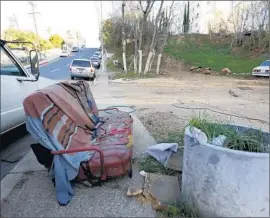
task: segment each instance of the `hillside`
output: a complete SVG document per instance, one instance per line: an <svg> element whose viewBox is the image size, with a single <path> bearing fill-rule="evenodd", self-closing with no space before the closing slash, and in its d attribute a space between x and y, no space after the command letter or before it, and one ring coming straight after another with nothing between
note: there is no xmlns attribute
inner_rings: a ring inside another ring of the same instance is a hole
<svg viewBox="0 0 270 218"><path fill-rule="evenodd" d="M210 40L209 35L189 35L185 37L171 37L168 42L167 46L165 49L165 53L169 56L182 61L186 64L193 66L200 66L204 68L208 67L215 71L220 72L223 68L227 67L234 73L250 73L253 68L259 64L264 60L267 59L267 53L265 54L263 49L251 49L242 47L238 47L231 49L230 43L230 39L226 37L214 37Z"/></svg>

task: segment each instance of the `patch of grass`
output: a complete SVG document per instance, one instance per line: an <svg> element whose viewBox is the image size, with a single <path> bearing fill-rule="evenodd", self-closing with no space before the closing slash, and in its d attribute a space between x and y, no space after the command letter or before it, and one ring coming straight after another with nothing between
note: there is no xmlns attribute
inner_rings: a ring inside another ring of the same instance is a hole
<svg viewBox="0 0 270 218"><path fill-rule="evenodd" d="M113 60L120 60L120 59L119 55L115 54L108 60L107 59L106 65L107 69L108 69L113 72L114 72L118 71L116 72L122 71L122 69L118 67L115 67L113 63Z"/></svg>
<svg viewBox="0 0 270 218"><path fill-rule="evenodd" d="M183 145L184 132L184 128L181 132L169 132L165 141L163 142L168 143L178 143L179 146Z"/></svg>
<svg viewBox="0 0 270 218"><path fill-rule="evenodd" d="M142 170L149 173L157 173L166 175L170 175L173 176L178 174L179 172L175 170L164 167L163 165L154 158L150 156L148 156L140 160L139 165L140 171L142 171Z"/></svg>
<svg viewBox="0 0 270 218"><path fill-rule="evenodd" d="M165 53L172 57L176 59L181 60L186 64L196 66L201 66L204 68L209 67L213 70L219 72L226 67L230 69L234 73L251 73L252 69L260 64L266 57L251 57L246 54L248 53L242 53L236 54L231 51L229 44L223 41L217 42L213 42L204 36L196 35L198 36L190 36L186 37L183 41L179 42L172 40L170 41L165 49Z"/></svg>
<svg viewBox="0 0 270 218"><path fill-rule="evenodd" d="M211 122L211 120L206 119L202 117L195 117L190 120L189 125L197 128L204 132L208 138L208 139L212 139L219 136L219 135L223 135L226 136L226 139L223 146L231 149L244 151L255 152L266 152L266 146L264 146L263 134L262 131L258 130L258 131L250 129L241 134L240 134L232 127L224 125L222 122L216 123Z"/></svg>
<svg viewBox="0 0 270 218"><path fill-rule="evenodd" d="M186 204L182 203L180 206L176 206L170 205L167 210L161 212L161 217L182 217L180 218L189 217L199 217L199 214L196 209L195 209L191 207Z"/></svg>

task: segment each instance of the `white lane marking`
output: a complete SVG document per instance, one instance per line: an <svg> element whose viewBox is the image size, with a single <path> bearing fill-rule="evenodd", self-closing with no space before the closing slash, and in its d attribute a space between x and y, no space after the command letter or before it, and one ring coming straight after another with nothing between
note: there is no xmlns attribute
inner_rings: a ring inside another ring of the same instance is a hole
<svg viewBox="0 0 270 218"><path fill-rule="evenodd" d="M61 70L59 69L55 69L51 71L49 72L55 72Z"/></svg>

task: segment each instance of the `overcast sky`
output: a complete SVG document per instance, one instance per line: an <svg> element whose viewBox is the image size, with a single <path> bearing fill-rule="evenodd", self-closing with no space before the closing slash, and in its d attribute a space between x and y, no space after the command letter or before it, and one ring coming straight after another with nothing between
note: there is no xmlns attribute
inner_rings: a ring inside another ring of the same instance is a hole
<svg viewBox="0 0 270 218"><path fill-rule="evenodd" d="M41 13L36 15L39 35L42 37L48 37L48 28L51 28L51 33L57 33L64 36L68 29L80 31L83 37L85 37L89 47L94 47L99 45L98 35L99 29L100 15L99 11L100 7L100 2L98 1L50 1L36 1L36 11ZM27 14L32 11L28 1L1 1L1 33L10 26L10 22L8 18L14 14L16 15L20 29L34 31L33 15ZM104 19L112 12L112 2L102 2L103 14Z"/></svg>

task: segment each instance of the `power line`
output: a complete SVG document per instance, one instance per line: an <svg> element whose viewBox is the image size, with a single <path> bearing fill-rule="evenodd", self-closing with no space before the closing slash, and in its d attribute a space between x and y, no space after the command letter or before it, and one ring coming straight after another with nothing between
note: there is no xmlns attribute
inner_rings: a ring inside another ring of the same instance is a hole
<svg viewBox="0 0 270 218"><path fill-rule="evenodd" d="M36 14L40 14L40 12L36 12L35 9L36 5L34 1L30 1L27 3L29 3L32 9L32 12L31 13L27 13L33 15L33 19L35 27L36 35L36 42L38 49L40 46L39 41L39 37L38 32L36 20Z"/></svg>

